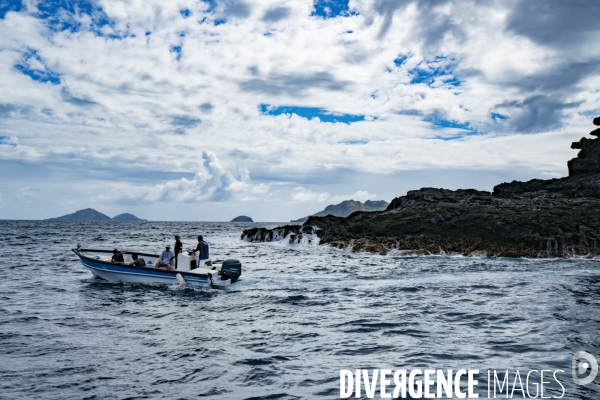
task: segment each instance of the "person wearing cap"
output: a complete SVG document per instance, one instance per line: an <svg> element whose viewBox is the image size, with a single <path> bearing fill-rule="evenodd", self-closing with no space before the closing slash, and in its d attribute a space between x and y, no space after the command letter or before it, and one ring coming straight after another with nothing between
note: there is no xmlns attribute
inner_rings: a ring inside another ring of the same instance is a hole
<svg viewBox="0 0 600 400"><path fill-rule="evenodd" d="M171 251L170 250L170 245L166 245L165 249L161 254L159 259L155 265L155 268L164 267L169 270L171 269L171 264L172 260L175 256L175 254Z"/></svg>
<svg viewBox="0 0 600 400"><path fill-rule="evenodd" d="M113 251L113 255L111 259L111 263L119 265L124 265L124 258L122 254L115 248Z"/></svg>
<svg viewBox="0 0 600 400"><path fill-rule="evenodd" d="M175 240L174 252L175 256L175 269L177 269L177 255L180 253L182 253L182 243L180 240L180 236L177 234L174 236Z"/></svg>

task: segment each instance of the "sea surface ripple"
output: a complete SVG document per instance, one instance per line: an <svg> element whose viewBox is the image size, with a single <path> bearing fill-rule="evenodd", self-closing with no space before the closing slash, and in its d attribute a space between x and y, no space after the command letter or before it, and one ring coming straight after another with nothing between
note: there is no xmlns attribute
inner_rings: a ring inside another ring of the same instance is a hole
<svg viewBox="0 0 600 400"><path fill-rule="evenodd" d="M280 243L256 244L239 240L242 229L273 224L152 222L138 223L76 223L33 221L0 221L0 371L0 399L86 399L166 398L291 399L340 398L340 369L421 368L500 370L564 369L565 399L600 398L600 377L587 387L574 385L571 378L571 355L585 350L600 359L600 262L578 259L541 260L439 256L423 257L400 257L354 254L322 246L285 245ZM135 250L157 253L179 232L186 249L195 245L199 233L210 243L213 260L233 258L242 261L244 279L224 290L194 289L175 284L170 286L110 283L94 278L71 251L80 242L84 248ZM485 384L479 397L488 397ZM550 396L561 392L551 387Z"/></svg>

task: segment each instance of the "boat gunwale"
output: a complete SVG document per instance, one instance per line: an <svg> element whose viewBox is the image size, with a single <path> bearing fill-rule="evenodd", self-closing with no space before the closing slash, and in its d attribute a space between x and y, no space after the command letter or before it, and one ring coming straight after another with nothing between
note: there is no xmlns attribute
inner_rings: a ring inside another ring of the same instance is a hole
<svg viewBox="0 0 600 400"><path fill-rule="evenodd" d="M91 257L81 253L85 251L105 253L112 253L112 250L76 249L71 249L78 257L97 263L108 265L115 267L119 267L145 271L149 270L157 272L166 273L173 275L180 274L183 276L187 276L209 278L209 274L203 274L195 273L187 271L179 271L175 269L171 270L153 268L144 266L144 267L124 265L115 264L111 262L97 259ZM158 258L160 256L146 253L141 253L125 251L121 254L133 254L133 253L144 256L149 256Z"/></svg>

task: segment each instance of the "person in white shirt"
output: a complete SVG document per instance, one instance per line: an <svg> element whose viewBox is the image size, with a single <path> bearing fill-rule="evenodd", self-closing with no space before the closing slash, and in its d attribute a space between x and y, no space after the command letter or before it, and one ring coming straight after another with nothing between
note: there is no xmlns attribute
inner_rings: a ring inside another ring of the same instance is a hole
<svg viewBox="0 0 600 400"><path fill-rule="evenodd" d="M159 259L155 265L155 268L164 267L168 270L172 269L171 268L171 263L175 255L171 250L170 252L170 245L166 245L165 249L161 254Z"/></svg>

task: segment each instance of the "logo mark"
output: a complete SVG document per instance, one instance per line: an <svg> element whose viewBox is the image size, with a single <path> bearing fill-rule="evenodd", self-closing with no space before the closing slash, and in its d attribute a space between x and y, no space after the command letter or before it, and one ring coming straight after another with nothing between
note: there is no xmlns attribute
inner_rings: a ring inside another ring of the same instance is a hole
<svg viewBox="0 0 600 400"><path fill-rule="evenodd" d="M598 373L598 364L596 360L592 355L588 353L583 351L579 351L573 355L572 362L572 375L574 383L581 385L586 385L590 383L594 380ZM585 373L591 370L588 376L583 378L579 378L579 376ZM580 360L586 360L584 361L578 361Z"/></svg>

